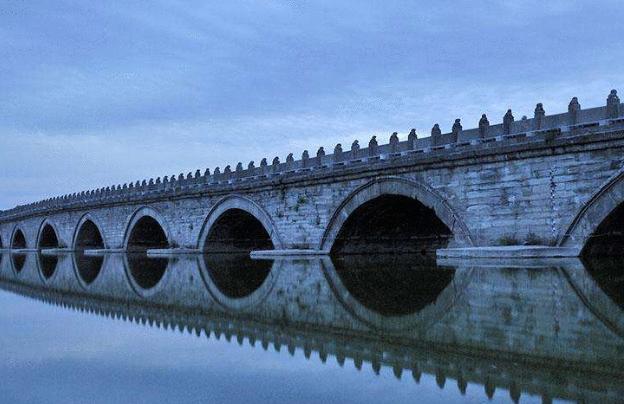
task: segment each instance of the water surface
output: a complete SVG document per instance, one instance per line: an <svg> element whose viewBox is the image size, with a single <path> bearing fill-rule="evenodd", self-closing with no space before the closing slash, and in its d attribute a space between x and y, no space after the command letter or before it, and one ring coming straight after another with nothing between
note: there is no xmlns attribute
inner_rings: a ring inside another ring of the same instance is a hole
<svg viewBox="0 0 624 404"><path fill-rule="evenodd" d="M349 256L339 259L256 261L235 255L185 256L147 260L145 256L116 254L100 257L66 254L51 257L34 254L15 256L3 255L0 264L0 396L7 402L485 402L615 401L623 395L624 325L621 277L614 262L583 263L578 260L519 264L442 262L411 255L399 258Z"/></svg>

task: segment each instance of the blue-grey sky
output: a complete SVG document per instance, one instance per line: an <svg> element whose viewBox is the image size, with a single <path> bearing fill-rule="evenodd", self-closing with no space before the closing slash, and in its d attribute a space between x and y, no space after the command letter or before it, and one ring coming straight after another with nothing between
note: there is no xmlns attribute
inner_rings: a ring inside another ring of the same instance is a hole
<svg viewBox="0 0 624 404"><path fill-rule="evenodd" d="M466 128L475 127L481 113L487 113L492 123L499 122L506 109L512 107L516 116L531 115L536 102L543 102L547 113L563 112L572 96L578 96L582 107L603 105L611 87L624 90L621 62L624 56L622 23L624 14L620 1L553 0L549 1L318 1L298 0L203 2L137 2L5 1L0 10L0 209L56 195L136 180L255 160L310 150L323 146L330 151L338 141L347 147L357 137L364 145L373 134L384 140L394 130L404 137L412 127L425 136L436 121L447 131L458 116Z"/></svg>

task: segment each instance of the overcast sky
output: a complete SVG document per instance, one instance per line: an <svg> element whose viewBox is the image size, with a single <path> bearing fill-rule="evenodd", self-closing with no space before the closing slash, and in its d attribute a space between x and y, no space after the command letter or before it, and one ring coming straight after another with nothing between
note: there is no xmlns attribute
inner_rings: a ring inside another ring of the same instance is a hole
<svg viewBox="0 0 624 404"><path fill-rule="evenodd" d="M423 137L437 121L446 132L457 116L467 129L476 126L481 113L487 113L491 123L499 123L507 108L513 108L515 116L532 115L536 102L543 102L547 113L564 112L571 97L577 95L583 108L603 105L611 87L624 90L623 8L620 1L586 1L564 0L536 1L318 1L300 0L196 2L138 2L4 1L0 10L0 209L56 195L141 179L192 171L279 156L325 147L330 152L338 141L347 148L356 137L364 145L373 134L386 142L390 133L397 130L402 138L414 127Z"/></svg>

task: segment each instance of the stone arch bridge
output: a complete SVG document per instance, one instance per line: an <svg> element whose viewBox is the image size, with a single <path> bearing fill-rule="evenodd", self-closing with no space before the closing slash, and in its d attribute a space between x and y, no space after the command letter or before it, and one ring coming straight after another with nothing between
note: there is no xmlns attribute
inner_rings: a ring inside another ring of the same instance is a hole
<svg viewBox="0 0 624 404"><path fill-rule="evenodd" d="M585 252L612 253L622 233L621 219L624 214L624 106L613 89L603 106L583 110L575 96L564 113L547 116L541 103L536 105L534 117L515 120L510 109L501 124L491 125L484 114L475 129L464 130L458 118L449 133L442 133L437 123L429 136L420 138L413 129L404 141L393 132L387 144L379 144L375 136L365 148L355 141L348 150L338 143L330 155L321 147L313 157L305 150L298 161L290 153L283 162L277 157L269 164L264 158L259 165L238 163L235 167L162 177L56 197L0 212L0 248L16 250L63 249L91 249L111 251L230 251L273 250L311 254L380 252L465 251L505 245L540 245L538 254L575 256Z"/></svg>

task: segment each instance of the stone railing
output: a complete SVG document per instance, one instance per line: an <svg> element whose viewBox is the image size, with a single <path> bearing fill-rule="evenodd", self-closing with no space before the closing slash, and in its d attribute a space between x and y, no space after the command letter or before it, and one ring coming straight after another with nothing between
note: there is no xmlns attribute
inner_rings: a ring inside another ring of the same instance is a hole
<svg viewBox="0 0 624 404"><path fill-rule="evenodd" d="M387 144L379 145L376 136L371 137L367 147L362 148L357 140L352 143L349 150L343 150L341 143L335 146L332 154L327 154L321 146L313 157L306 149L296 161L291 152L282 163L277 156L270 163L264 157L257 167L253 160L244 167L240 161L233 169L228 165L222 170L218 167L211 173L209 169L192 173L154 178L51 198L0 212L0 220L6 221L15 218L58 209L66 209L96 203L112 203L120 201L138 199L165 194L177 194L195 191L207 191L220 186L255 181L261 181L285 175L313 173L319 170L333 170L347 166L373 164L379 161L404 157L425 156L430 152L444 153L458 148L475 147L492 142L522 139L540 141L545 137L551 139L565 132L573 133L579 129L616 124L624 124L624 107L615 90L611 90L605 106L582 110L576 96L568 104L568 112L554 115L546 115L542 103L537 104L532 118L523 117L516 121L510 109L504 116L502 124L490 125L485 113L480 119L477 128L463 130L460 119L456 119L450 133L442 133L438 124L434 124L429 137L419 138L413 128L409 134L407 140L400 141L396 132L391 135Z"/></svg>

